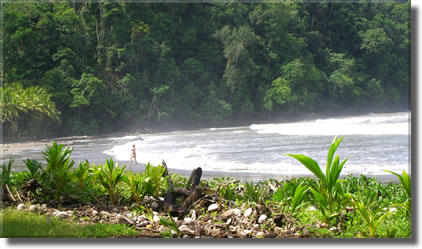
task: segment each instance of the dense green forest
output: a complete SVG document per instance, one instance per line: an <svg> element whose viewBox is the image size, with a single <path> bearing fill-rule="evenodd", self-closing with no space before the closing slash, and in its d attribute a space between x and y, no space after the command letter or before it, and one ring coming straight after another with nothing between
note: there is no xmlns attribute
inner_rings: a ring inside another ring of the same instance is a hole
<svg viewBox="0 0 422 249"><path fill-rule="evenodd" d="M158 128L216 126L265 121L309 113L347 113L407 110L409 106L410 80L410 2L342 3L308 3L304 2L276 3L239 3L226 1L203 3L127 3L123 1L88 1L60 1L16 3L3 3L3 70L2 106L1 117L6 138L38 136L96 134L139 128Z"/></svg>

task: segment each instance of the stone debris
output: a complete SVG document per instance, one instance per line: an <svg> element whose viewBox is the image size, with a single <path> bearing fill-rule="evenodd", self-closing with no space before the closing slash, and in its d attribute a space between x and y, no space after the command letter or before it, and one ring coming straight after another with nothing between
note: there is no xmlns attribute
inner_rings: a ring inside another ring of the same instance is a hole
<svg viewBox="0 0 422 249"><path fill-rule="evenodd" d="M212 204L208 207L208 212L210 212L217 211L219 207L218 204L214 204L216 203Z"/></svg>
<svg viewBox="0 0 422 249"><path fill-rule="evenodd" d="M248 208L244 213L244 217L248 218L252 213L253 209L252 211L252 208Z"/></svg>
<svg viewBox="0 0 422 249"><path fill-rule="evenodd" d="M17 210L25 210L27 208L25 204L22 203L17 206Z"/></svg>
<svg viewBox="0 0 422 249"><path fill-rule="evenodd" d="M263 224L266 220L267 219L267 215L263 214L264 215L259 216L258 221L259 224Z"/></svg>
<svg viewBox="0 0 422 249"><path fill-rule="evenodd" d="M54 217L61 218L65 218L69 217L69 216L68 212L64 211L60 211L58 210L54 212L53 215Z"/></svg>
<svg viewBox="0 0 422 249"><path fill-rule="evenodd" d="M40 206L38 205L30 205L30 206L28 210L32 212L38 211L40 208Z"/></svg>
<svg viewBox="0 0 422 249"><path fill-rule="evenodd" d="M273 210L263 204L258 204L253 207L249 207L245 204L241 206L236 206L234 202L223 200L219 200L216 195L206 195L193 204L191 209L187 211L185 215L178 216L171 216L178 226L179 234L169 227L167 227L160 223L160 218L163 217L169 219L168 213L162 209L163 203L153 198L149 197L149 202L143 202L142 205L146 207L142 214L136 213L140 204L123 206L107 207L97 205L87 206L80 206L72 208L60 207L60 209L49 208L45 205L34 204L28 207L22 203L18 205L17 210L28 210L53 217L70 220L84 224L101 223L119 223L126 224L136 229L140 233L139 237L161 237L163 232L171 233L173 237L193 238L292 238L309 237L310 233L307 227L298 228L294 226L294 219L287 214L281 213L279 209ZM153 202L157 203L161 206L156 211L152 210L151 205Z"/></svg>

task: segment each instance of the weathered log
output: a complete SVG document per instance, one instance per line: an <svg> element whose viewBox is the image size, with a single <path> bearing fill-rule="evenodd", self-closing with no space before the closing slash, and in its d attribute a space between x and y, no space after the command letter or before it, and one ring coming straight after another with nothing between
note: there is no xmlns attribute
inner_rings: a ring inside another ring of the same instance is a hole
<svg viewBox="0 0 422 249"><path fill-rule="evenodd" d="M182 203L182 207L186 209L190 209L192 206L192 204L198 200L204 195L203 192L199 186L195 186L191 193Z"/></svg>
<svg viewBox="0 0 422 249"><path fill-rule="evenodd" d="M196 186L198 186L199 185L202 174L202 169L203 168L199 167L195 169L194 169L191 174L188 181L186 188L186 189L191 190Z"/></svg>
<svg viewBox="0 0 422 249"><path fill-rule="evenodd" d="M193 170L190 177L186 188L178 187L174 187L170 181L169 184L168 192L165 194L163 204L163 210L170 212L170 215L180 217L186 215L194 202L195 202L199 199L204 195L202 190L199 186L200 179L202 175L202 170L199 166L199 168ZM175 203L175 199L180 197L185 199L179 207ZM165 165L164 159L162 164Z"/></svg>
<svg viewBox="0 0 422 249"><path fill-rule="evenodd" d="M168 172L168 168L166 163L163 158L162 162L162 166L163 166L165 170L163 174L163 176L168 176L169 175Z"/></svg>

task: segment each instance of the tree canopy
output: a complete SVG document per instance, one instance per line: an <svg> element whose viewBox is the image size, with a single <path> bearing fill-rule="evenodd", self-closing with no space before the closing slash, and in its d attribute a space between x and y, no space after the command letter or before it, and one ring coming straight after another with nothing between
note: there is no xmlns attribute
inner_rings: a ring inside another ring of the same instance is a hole
<svg viewBox="0 0 422 249"><path fill-rule="evenodd" d="M4 79L2 120L11 133L46 135L95 134L139 127L187 127L224 125L308 113L356 112L360 110L379 111L393 111L409 109L410 79L410 2L379 1L354 3L306 2L272 3L247 3L216 1L209 3L128 3L124 1L63 1L3 3L3 45ZM29 117L29 108L41 123L38 128L27 124L34 116ZM28 99L31 94L39 96L43 107L38 108L35 99ZM19 103L28 103L28 107L23 107Z"/></svg>

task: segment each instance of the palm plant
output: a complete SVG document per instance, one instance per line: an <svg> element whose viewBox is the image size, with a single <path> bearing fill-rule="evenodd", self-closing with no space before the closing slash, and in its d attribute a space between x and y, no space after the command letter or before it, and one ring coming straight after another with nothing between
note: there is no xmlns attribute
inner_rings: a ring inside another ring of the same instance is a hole
<svg viewBox="0 0 422 249"><path fill-rule="evenodd" d="M305 202L306 196L307 191L308 193L309 188L303 185L304 181L298 184L297 183L292 181L293 182L288 182L283 185L284 186L279 187L275 193L273 194L272 199L277 202L280 202L282 205L288 207L284 210L289 212L294 215L296 214L296 210L307 203Z"/></svg>
<svg viewBox="0 0 422 249"><path fill-rule="evenodd" d="M160 193L160 184L163 177L164 171L165 173L165 169L163 166L159 165L155 167L151 165L153 164L148 163L145 166L144 174L145 176L145 188L146 192L152 195L158 196Z"/></svg>
<svg viewBox="0 0 422 249"><path fill-rule="evenodd" d="M371 208L360 201L355 201L355 206L361 216L366 224L367 224L369 230L369 234L371 238L375 238L376 234L377 228L384 218L385 218L392 213L391 212L387 212L387 213L379 211L378 210L378 213L376 209L371 209Z"/></svg>
<svg viewBox="0 0 422 249"><path fill-rule="evenodd" d="M29 159L29 158L23 162L25 163L25 164L29 171L26 171L29 176L33 179L36 179L40 177L41 173L42 167L41 163L33 159Z"/></svg>
<svg viewBox="0 0 422 249"><path fill-rule="evenodd" d="M5 184L9 184L11 179L11 171L12 165L15 159L10 158L7 164L7 165L3 162L2 166L1 167L2 171L2 175L1 180L2 185Z"/></svg>
<svg viewBox="0 0 422 249"><path fill-rule="evenodd" d="M285 154L298 160L316 176L319 180L316 188L309 188L317 201L326 221L328 221L332 218L338 215L338 212L342 205L347 202L351 198L350 194L344 192L344 190L339 180L339 176L345 164L349 158L347 158L340 163L339 155L334 156L335 153L343 137L337 139L337 135L331 143L327 158L326 173L324 174L316 161L309 157L299 154Z"/></svg>
<svg viewBox="0 0 422 249"><path fill-rule="evenodd" d="M27 88L23 88L22 84L15 83L11 84L8 84L1 88L0 89L0 93L2 100L0 107L0 121L10 124L11 132L18 135L19 127L19 121L22 117L22 113L33 113L38 115L47 117L53 120L60 122L59 115L60 117L60 112L56 108L55 103L51 100L51 96L45 89L38 86L32 86Z"/></svg>
<svg viewBox="0 0 422 249"><path fill-rule="evenodd" d="M402 174L403 175L400 175L396 173L389 171L385 171L394 175L400 180L401 184L405 191L408 197L408 198L404 204L400 204L400 206L402 206L406 208L408 215L412 214L411 213L411 178L404 170Z"/></svg>
<svg viewBox="0 0 422 249"><path fill-rule="evenodd" d="M43 151L44 158L47 162L47 166L43 174L47 178L47 182L53 190L54 189L60 193L64 190L65 186L71 181L70 174L70 170L73 166L75 162L71 160L70 156L72 152L72 149L67 147L63 148L65 145L58 145L55 141L52 146L48 147L45 151Z"/></svg>
<svg viewBox="0 0 422 249"><path fill-rule="evenodd" d="M86 181L89 177L89 170L90 168L89 163L87 160L83 162L79 162L78 168L77 168L73 171L73 175L77 178L79 188L82 189L83 189L84 186Z"/></svg>
<svg viewBox="0 0 422 249"><path fill-rule="evenodd" d="M135 203L139 204L142 201L145 194L145 190L143 187L143 185L145 178L143 175L132 173L134 172L128 172L126 176L124 177L124 181L128 186L130 190Z"/></svg>
<svg viewBox="0 0 422 249"><path fill-rule="evenodd" d="M119 166L117 162L116 163L111 159L107 160L106 159L106 164L102 165L101 164L96 172L96 176L100 183L108 193L111 199L112 206L113 205L115 205L117 200L117 185L123 180L124 174L125 164L121 169Z"/></svg>

